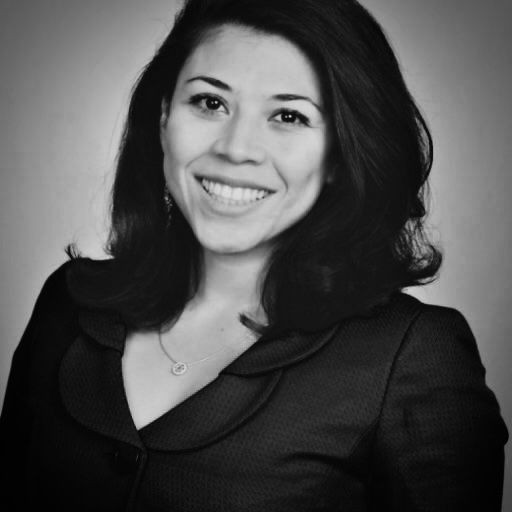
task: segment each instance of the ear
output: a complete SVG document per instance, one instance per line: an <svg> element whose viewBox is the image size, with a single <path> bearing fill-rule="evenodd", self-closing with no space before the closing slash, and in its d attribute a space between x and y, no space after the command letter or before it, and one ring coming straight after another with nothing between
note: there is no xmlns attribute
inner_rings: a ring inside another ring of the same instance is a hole
<svg viewBox="0 0 512 512"><path fill-rule="evenodd" d="M336 181L337 175L340 169L340 164L339 160L336 156L331 146L329 146L324 165L324 183L327 187Z"/></svg>
<svg viewBox="0 0 512 512"><path fill-rule="evenodd" d="M170 106L169 102L167 99L163 98L161 102L160 128L162 129L165 128L168 119Z"/></svg>
<svg viewBox="0 0 512 512"><path fill-rule="evenodd" d="M333 183L335 181L336 175L336 167L332 165L326 170L325 178L325 182L324 180L325 185L329 185Z"/></svg>
<svg viewBox="0 0 512 512"><path fill-rule="evenodd" d="M159 132L160 134L160 141L163 148L163 135L167 125L167 121L169 116L169 102L165 98L163 99L162 100L161 104L160 123L159 121L160 128Z"/></svg>

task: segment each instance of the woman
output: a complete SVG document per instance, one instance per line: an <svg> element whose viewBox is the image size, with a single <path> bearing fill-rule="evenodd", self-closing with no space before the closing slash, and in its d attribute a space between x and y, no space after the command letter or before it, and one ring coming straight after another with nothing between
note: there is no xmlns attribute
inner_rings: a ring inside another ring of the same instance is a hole
<svg viewBox="0 0 512 512"><path fill-rule="evenodd" d="M5 493L13 509L49 505L54 510L293 511L383 511L500 510L506 430L493 393L488 389L474 338L464 317L456 310L423 304L400 290L433 280L442 258L424 236L424 195L431 164L431 140L426 126L405 85L394 56L378 24L356 1L344 0L188 0L170 34L142 74L134 90L120 151L113 196L110 260L93 261L76 254L47 280L13 360L1 423L4 464L10 471Z"/></svg>

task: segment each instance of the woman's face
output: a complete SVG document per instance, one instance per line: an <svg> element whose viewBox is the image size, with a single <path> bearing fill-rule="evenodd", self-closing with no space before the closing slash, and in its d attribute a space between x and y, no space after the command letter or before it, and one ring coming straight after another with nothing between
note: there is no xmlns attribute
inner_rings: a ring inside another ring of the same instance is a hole
<svg viewBox="0 0 512 512"><path fill-rule="evenodd" d="M187 220L203 248L219 253L235 253L268 248L273 238L305 215L317 198L324 182L327 145L327 121L323 113L319 81L312 66L304 54L294 45L282 37L260 33L249 28L225 25L210 33L189 57L179 75L167 117L163 117L161 133L165 178L175 201Z"/></svg>

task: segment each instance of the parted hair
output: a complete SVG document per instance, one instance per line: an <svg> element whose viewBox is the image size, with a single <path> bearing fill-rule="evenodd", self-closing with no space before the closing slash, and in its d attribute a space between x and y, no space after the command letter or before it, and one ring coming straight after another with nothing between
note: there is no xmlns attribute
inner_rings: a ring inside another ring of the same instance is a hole
<svg viewBox="0 0 512 512"><path fill-rule="evenodd" d="M68 272L68 285L75 299L86 307L116 310L132 328L155 328L179 315L198 288L202 271L201 248L182 213L175 205L170 224L164 201L163 154L159 136L162 105L170 104L177 78L187 58L212 30L228 23L287 38L307 56L318 74L329 127L328 168L331 176L308 214L277 237L275 247L263 271L261 301L269 322L262 326L240 311L241 322L262 334L270 335L290 329L318 330L355 315L367 315L403 288L427 283L435 279L441 263L441 252L429 241L424 224L428 194L427 180L432 164L432 140L427 126L405 83L396 58L381 27L368 11L355 0L187 0L177 16L172 29L134 85L118 156L111 201L111 227L106 249L111 258L100 262L80 256L74 244L67 247L68 254L74 261Z"/></svg>

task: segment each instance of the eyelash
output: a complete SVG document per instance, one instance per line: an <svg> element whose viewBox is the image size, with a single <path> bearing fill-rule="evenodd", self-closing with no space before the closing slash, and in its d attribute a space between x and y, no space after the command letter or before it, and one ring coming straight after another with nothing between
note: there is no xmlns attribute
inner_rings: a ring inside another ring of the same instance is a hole
<svg viewBox="0 0 512 512"><path fill-rule="evenodd" d="M219 111L206 108L206 106L202 104L203 100L214 100L218 101L223 106L223 101L218 96L210 94L198 94L191 97L189 101L190 104L197 107L202 113L209 115L214 115Z"/></svg>
<svg viewBox="0 0 512 512"><path fill-rule="evenodd" d="M202 102L209 100L216 100L225 108L223 100L218 96L211 94L198 94L191 97L189 101L190 104L198 108L203 114L211 116L215 115L219 110L208 109ZM287 114L295 116L298 122L287 123L281 120L278 124L283 124L307 126L311 126L308 117L297 111L292 109L281 109L275 113L273 117L276 115L285 115Z"/></svg>

